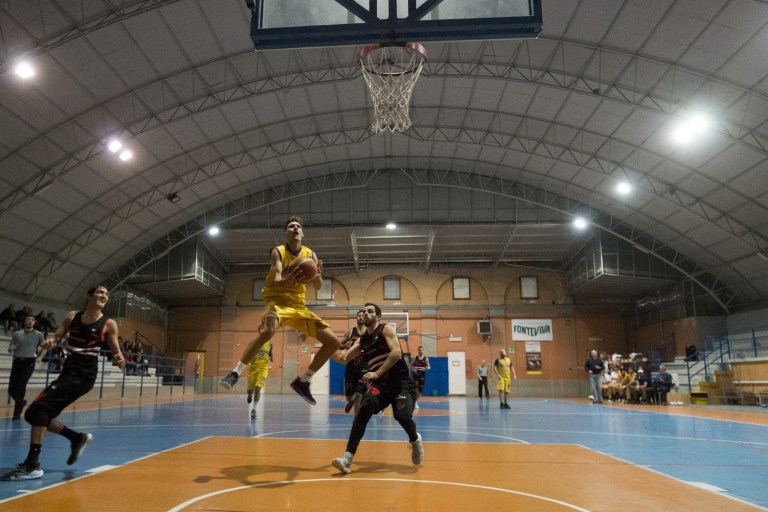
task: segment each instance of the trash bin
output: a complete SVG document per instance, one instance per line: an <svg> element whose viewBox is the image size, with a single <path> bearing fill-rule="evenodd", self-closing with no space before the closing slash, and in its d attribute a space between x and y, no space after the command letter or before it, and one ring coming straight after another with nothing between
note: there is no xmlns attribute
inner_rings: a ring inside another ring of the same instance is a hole
<svg viewBox="0 0 768 512"><path fill-rule="evenodd" d="M433 389L432 392L432 396L438 396L438 391L437 389Z"/></svg>

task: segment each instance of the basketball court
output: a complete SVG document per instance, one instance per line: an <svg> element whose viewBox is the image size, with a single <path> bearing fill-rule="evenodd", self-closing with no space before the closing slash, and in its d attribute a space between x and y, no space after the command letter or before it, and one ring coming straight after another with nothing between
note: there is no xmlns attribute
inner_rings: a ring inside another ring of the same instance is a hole
<svg viewBox="0 0 768 512"><path fill-rule="evenodd" d="M614 512L618 509L713 512L768 511L768 416L765 409L673 407L597 406L583 400L515 399L510 410L500 410L496 399L486 400L462 396L425 398L414 416L426 450L422 465L412 465L406 437L389 412L372 418L348 476L331 467L331 459L342 455L353 417L343 412L344 401L338 396L322 397L312 408L293 395L266 395L259 406L259 419L250 420L241 385L232 395L177 396L164 400L124 400L77 403L59 418L70 428L93 433L95 439L75 466L64 465L70 448L60 436L47 435L40 461L46 474L39 480L0 483L0 508L4 511L233 511L237 510L358 511L456 511L481 510ZM370 135L404 133L411 127L409 103L429 56L428 42L505 40L537 37L545 20L540 0L244 0L251 14L251 38L256 51L308 48L320 54L327 47L356 46L356 65L364 80L358 82L371 98ZM6 472L24 459L30 439L26 422L11 422L8 408L0 423L0 471ZM176 205L181 197L170 187L157 196ZM138 265L121 276L121 286L143 267ZM601 88L590 87L589 94L598 96ZM56 259L47 266L61 267Z"/></svg>
<svg viewBox="0 0 768 512"><path fill-rule="evenodd" d="M68 425L94 433L95 440L74 467L63 464L69 452L65 440L49 435L40 460L46 473L41 480L2 483L0 507L4 510L119 511L147 510L178 511L209 510L360 510L440 510L457 511L503 506L510 510L545 511L614 511L618 503L665 510L728 511L766 510L768 492L760 482L768 469L765 434L768 417L763 410L732 411L707 409L706 417L686 414L701 410L691 406L666 408L615 405L595 406L585 401L513 400L509 411L499 410L497 401L462 397L425 399L415 417L425 445L425 461L414 467L405 435L389 413L373 417L348 476L340 473L329 463L342 454L353 417L344 413L342 397L324 397L312 408L293 395L266 396L259 405L259 419L250 421L244 397L236 394L210 398L178 397L170 401L108 406L90 410L83 403L62 418ZM28 426L5 419L0 432L0 468L5 471L24 458L29 432ZM733 412L740 415L736 420L725 419Z"/></svg>

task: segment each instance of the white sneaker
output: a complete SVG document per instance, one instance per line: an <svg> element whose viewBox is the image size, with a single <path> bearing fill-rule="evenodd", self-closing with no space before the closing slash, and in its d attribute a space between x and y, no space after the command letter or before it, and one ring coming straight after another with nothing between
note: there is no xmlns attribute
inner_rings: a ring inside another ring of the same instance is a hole
<svg viewBox="0 0 768 512"><path fill-rule="evenodd" d="M353 456L350 452L345 452L344 456L340 458L336 458L332 461L332 465L341 471L342 473L347 474L351 473L351 469L350 467L352 462Z"/></svg>
<svg viewBox="0 0 768 512"><path fill-rule="evenodd" d="M419 403L415 403L415 408L416 410L420 409L419 405L417 404Z"/></svg>
<svg viewBox="0 0 768 512"><path fill-rule="evenodd" d="M421 435L417 433L417 440L411 443L411 451L412 463L415 465L419 465L423 461L424 453Z"/></svg>

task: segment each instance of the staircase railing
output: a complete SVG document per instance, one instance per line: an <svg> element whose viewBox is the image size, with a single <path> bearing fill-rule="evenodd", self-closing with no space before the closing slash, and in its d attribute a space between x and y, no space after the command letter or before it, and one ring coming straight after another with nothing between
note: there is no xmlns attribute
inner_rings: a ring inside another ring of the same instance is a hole
<svg viewBox="0 0 768 512"><path fill-rule="evenodd" d="M686 362L689 388L693 391L692 382L698 376L703 375L705 381L711 381L714 375L714 370L726 370L733 360L746 360L750 358L764 357L768 356L768 331L759 331L753 328L749 332L734 334L727 334L722 338L706 343L704 347L695 354L686 358Z"/></svg>

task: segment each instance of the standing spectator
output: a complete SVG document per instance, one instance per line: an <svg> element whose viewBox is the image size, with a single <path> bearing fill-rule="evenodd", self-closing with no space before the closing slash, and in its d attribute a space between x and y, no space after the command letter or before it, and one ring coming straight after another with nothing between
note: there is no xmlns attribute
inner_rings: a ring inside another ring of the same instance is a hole
<svg viewBox="0 0 768 512"><path fill-rule="evenodd" d="M9 394L15 403L12 420L16 421L20 420L20 415L26 403L25 396L27 385L34 371L36 362L40 362L46 351L40 349L45 339L40 331L34 329L35 317L30 315L25 318L23 329L15 332L12 337L8 350L13 356L12 366L8 388Z"/></svg>
<svg viewBox="0 0 768 512"><path fill-rule="evenodd" d="M593 404L601 404L603 400L602 389L602 376L605 366L597 351L593 349L586 361L584 367L585 371L588 372L590 389L592 396Z"/></svg>
<svg viewBox="0 0 768 512"><path fill-rule="evenodd" d="M497 390L499 391L500 405L500 409L511 409L507 401L510 390L511 376L517 379L516 373L510 359L506 357L506 353L504 349L500 349L499 356L493 363L494 372L497 379Z"/></svg>
<svg viewBox="0 0 768 512"><path fill-rule="evenodd" d="M654 392L656 403L664 406L668 405L667 400L667 395L673 386L673 378L671 374L667 373L666 367L663 363L659 368L659 372L658 379L655 384Z"/></svg>
<svg viewBox="0 0 768 512"><path fill-rule="evenodd" d="M2 322L6 336L9 332L13 333L17 328L15 318L16 312L14 303L10 303L0 314L0 322Z"/></svg>
<svg viewBox="0 0 768 512"><path fill-rule="evenodd" d="M362 399L359 413L355 416L344 455L332 461L333 466L346 474L351 472L352 461L360 442L364 436L367 425L373 415L391 405L394 417L409 437L412 463L416 465L421 464L424 454L421 436L413 419L413 413L416 396L415 385L409 374L408 367L402 359L401 347L394 328L391 324L380 323L381 309L378 305L366 303L363 310L366 331L348 350L336 352L335 358L344 361L362 351L370 369L361 379L368 384L368 390Z"/></svg>
<svg viewBox="0 0 768 512"><path fill-rule="evenodd" d="M67 461L68 465L74 464L94 437L90 434L73 431L56 420L63 410L93 388L98 372L98 357L101 344L106 343L114 353L114 360L122 370L124 361L117 342L118 327L115 321L105 316L102 311L109 298L109 293L106 287L98 285L88 290L85 309L81 311L70 311L60 327L42 346L46 351L61 343L68 332L67 348L68 352L61 375L54 381L34 400L25 413L25 419L32 425L29 451L26 459L14 469L0 476L1 481L15 481L42 478L44 472L39 462L44 436L47 431L63 436L70 442L71 452Z"/></svg>
<svg viewBox="0 0 768 512"><path fill-rule="evenodd" d="M477 369L478 381L478 397L482 400L483 392L483 388L485 391L485 395L487 400L491 399L490 398L488 386L488 368L485 360L481 360L480 364Z"/></svg>
<svg viewBox="0 0 768 512"><path fill-rule="evenodd" d="M418 355L410 361L410 368L413 373L413 379L417 387L417 400L422 397L425 383L426 371L431 369L428 357L424 355L424 351L423 346L418 346ZM414 408L419 409L417 401Z"/></svg>

